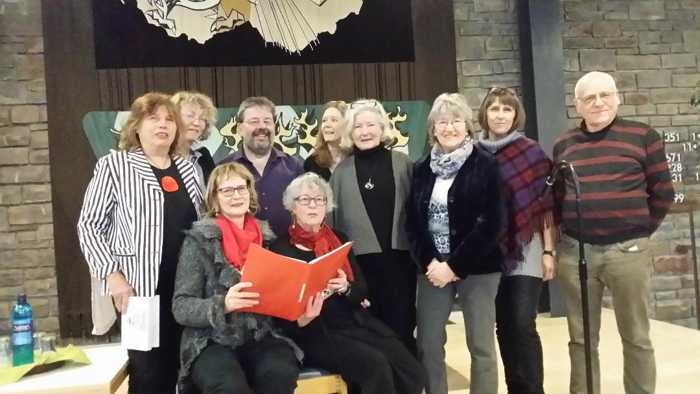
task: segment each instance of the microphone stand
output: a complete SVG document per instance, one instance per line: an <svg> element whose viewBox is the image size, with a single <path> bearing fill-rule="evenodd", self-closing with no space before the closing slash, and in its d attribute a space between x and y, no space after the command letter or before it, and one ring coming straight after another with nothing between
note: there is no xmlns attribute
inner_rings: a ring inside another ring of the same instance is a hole
<svg viewBox="0 0 700 394"><path fill-rule="evenodd" d="M590 321L588 295L588 281L587 262L585 256L584 243L581 238L582 223L581 204L581 192L579 178L573 166L566 161L562 161L555 166L552 174L546 181L546 185L552 187L556 181L558 175L561 171L564 175L563 177L566 182L566 174L569 174L574 185L575 193L575 202L577 218L577 225L579 257L578 266L581 296L582 319L583 325L586 378L587 394L593 394L592 369L590 335Z"/></svg>

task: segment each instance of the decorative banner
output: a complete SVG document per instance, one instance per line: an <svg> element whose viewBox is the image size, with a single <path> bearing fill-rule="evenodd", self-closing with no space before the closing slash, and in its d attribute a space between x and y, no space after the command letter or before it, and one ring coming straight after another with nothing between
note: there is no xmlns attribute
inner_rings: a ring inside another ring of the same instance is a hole
<svg viewBox="0 0 700 394"><path fill-rule="evenodd" d="M315 105L313 106L277 106L275 147L289 154L304 159L313 151L323 106ZM382 102L383 106L387 112L394 131L391 147L407 154L415 161L424 153L427 139L426 131L427 117L430 107L425 101L404 101L400 102ZM95 155L99 158L117 147L121 127L127 122L129 111L121 112L89 112L83 118L83 128ZM241 147L243 137L237 133L237 107L217 108L219 121L210 127L210 135L202 144L210 151L216 163Z"/></svg>
<svg viewBox="0 0 700 394"><path fill-rule="evenodd" d="M406 0L93 0L96 63L98 69L112 68L167 66L210 66L288 64L414 61L411 9L410 1Z"/></svg>

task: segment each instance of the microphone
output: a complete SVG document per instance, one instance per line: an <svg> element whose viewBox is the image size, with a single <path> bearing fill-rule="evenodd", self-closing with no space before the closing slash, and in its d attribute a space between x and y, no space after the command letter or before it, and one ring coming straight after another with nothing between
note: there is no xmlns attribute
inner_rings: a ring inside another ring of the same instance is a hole
<svg viewBox="0 0 700 394"><path fill-rule="evenodd" d="M540 195L540 198L544 197L553 187L562 174L567 171L574 173L573 167L570 163L564 160L558 162L554 165L552 170L549 176L545 180L545 184L542 188Z"/></svg>
<svg viewBox="0 0 700 394"><path fill-rule="evenodd" d="M546 185L546 188L551 188L556 182L560 175L561 171L569 170L573 172L573 169L571 164L565 160L562 160L554 165L551 174L547 177L545 181Z"/></svg>

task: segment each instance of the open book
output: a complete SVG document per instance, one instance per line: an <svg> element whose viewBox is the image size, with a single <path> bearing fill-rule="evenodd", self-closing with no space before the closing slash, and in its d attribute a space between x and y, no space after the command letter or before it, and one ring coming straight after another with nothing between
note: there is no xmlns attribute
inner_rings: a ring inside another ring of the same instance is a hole
<svg viewBox="0 0 700 394"><path fill-rule="evenodd" d="M337 271L343 264L353 243L347 242L338 248L309 262L280 255L265 249L258 245L251 244L241 278L241 282L250 282L254 285L244 290L259 293L259 304L253 307L243 308L238 311L253 312L278 317L292 321L296 321L303 313L306 307L308 298L325 289L329 280L337 276Z"/></svg>

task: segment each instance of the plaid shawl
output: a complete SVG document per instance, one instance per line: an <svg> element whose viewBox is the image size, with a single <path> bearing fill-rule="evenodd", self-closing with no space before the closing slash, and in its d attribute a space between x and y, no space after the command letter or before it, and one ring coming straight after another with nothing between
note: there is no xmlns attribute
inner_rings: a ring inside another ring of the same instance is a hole
<svg viewBox="0 0 700 394"><path fill-rule="evenodd" d="M503 194L506 208L504 213L506 217L504 221L505 225L499 236L499 242L504 254L504 272L509 272L516 268L517 264L523 260L523 246L531 242L534 234L543 231L545 222L553 226L552 212L554 201L551 193L542 194L545 190L545 181L552 169L552 163L537 142L522 135L495 152L500 167L500 171L503 182Z"/></svg>

